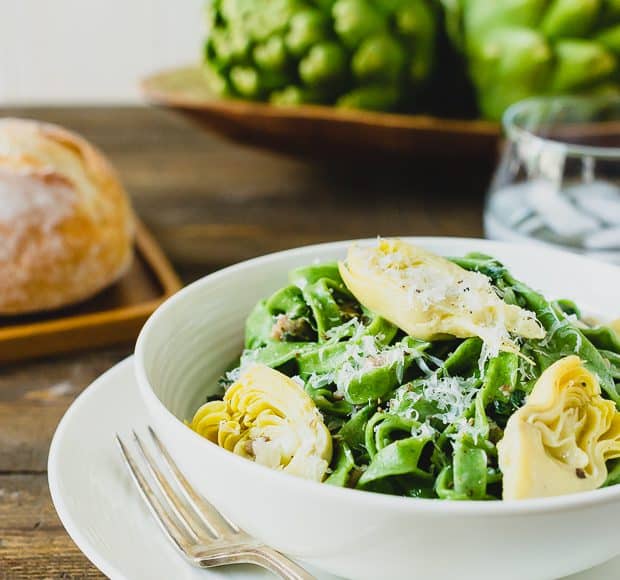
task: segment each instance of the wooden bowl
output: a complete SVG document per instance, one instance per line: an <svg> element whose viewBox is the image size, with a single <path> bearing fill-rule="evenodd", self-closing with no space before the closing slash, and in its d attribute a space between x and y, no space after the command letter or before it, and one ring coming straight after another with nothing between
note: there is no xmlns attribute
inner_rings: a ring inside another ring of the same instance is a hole
<svg viewBox="0 0 620 580"><path fill-rule="evenodd" d="M142 81L141 88L147 100L153 104L170 108L188 116L206 128L239 142L291 154L317 158L401 157L450 157L490 159L495 155L500 131L499 124L478 120L452 120L423 115L408 115L346 110L326 106L306 105L291 107L275 106L267 103L217 98L210 90L199 66L174 69L155 74Z"/></svg>

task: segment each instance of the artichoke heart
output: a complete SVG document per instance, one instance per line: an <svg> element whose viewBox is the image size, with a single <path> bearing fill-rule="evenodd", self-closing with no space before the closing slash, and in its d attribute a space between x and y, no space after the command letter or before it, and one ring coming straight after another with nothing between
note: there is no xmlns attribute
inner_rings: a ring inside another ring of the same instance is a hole
<svg viewBox="0 0 620 580"><path fill-rule="evenodd" d="M503 475L503 499L519 499L554 496L596 489L604 483L608 474L606 461L620 456L620 416L613 402L602 398L598 378L586 369L578 356L572 355L559 360L543 372L524 406L510 417L502 440L498 443L499 465Z"/></svg>
<svg viewBox="0 0 620 580"><path fill-rule="evenodd" d="M349 247L346 261L339 264L340 273L347 287L365 307L390 321L411 336L425 340L432 340L449 336L463 338L479 336L495 355L500 350L519 350L510 338L509 332L528 338L542 338L545 332L532 312L504 302L495 292L488 277L480 273L468 271L442 257L399 240L382 239L372 248Z"/></svg>
<svg viewBox="0 0 620 580"><path fill-rule="evenodd" d="M222 400L208 402L199 408L190 424L191 428L211 441L236 454L266 466L308 479L322 481L332 457L332 445L331 436L315 404L299 384L287 376L262 364L254 364L242 373L237 380L227 391Z"/></svg>

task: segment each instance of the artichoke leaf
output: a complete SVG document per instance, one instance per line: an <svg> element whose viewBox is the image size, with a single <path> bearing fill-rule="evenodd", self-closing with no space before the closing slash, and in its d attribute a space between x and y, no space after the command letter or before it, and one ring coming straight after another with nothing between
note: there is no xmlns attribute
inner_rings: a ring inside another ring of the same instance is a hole
<svg viewBox="0 0 620 580"><path fill-rule="evenodd" d="M332 439L321 415L312 400L299 384L285 375L264 365L256 364L246 369L226 392L223 400L208 402L199 408L190 425L193 430L222 447L236 454L271 468L283 471L304 478L322 482L332 457Z"/></svg>
<svg viewBox="0 0 620 580"><path fill-rule="evenodd" d="M609 80L617 70L617 58L602 45L592 41L581 39L567 39L556 42L556 63L549 82L549 90L553 93L570 93L579 90L584 90L598 82Z"/></svg>
<svg viewBox="0 0 620 580"><path fill-rule="evenodd" d="M375 248L362 248L354 245L349 249L346 261L339 264L341 276L349 289L361 304L394 324L411 336L424 340L434 340L452 336L463 338L479 336L488 346L494 346L496 350L518 350L508 333L528 338L543 338L544 330L533 313L514 305L506 304L495 292L488 277L480 273L468 271L442 257L399 240L380 240Z"/></svg>
<svg viewBox="0 0 620 580"><path fill-rule="evenodd" d="M578 356L572 355L559 360L544 371L536 383L525 405L509 418L502 440L498 444L498 461L503 474L503 499L519 499L554 496L596 489L605 483L608 473L606 462L620 456L620 416L613 402L602 398L598 377L589 371Z"/></svg>
<svg viewBox="0 0 620 580"><path fill-rule="evenodd" d="M542 31L550 38L561 38L570 37L575 38L584 36L588 34L595 24L600 12L602 0L553 0L543 19L541 26Z"/></svg>

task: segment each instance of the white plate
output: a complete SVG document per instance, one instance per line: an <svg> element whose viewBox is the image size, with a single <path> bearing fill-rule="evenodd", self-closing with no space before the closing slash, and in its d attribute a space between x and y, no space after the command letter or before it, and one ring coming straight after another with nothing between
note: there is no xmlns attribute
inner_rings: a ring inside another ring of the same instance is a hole
<svg viewBox="0 0 620 580"><path fill-rule="evenodd" d="M49 484L53 501L60 518L68 533L83 552L103 573L113 579L124 578L134 580L191 580L248 578L257 579L273 577L254 567L239 566L216 570L199 570L188 565L167 541L138 495L122 463L114 441L115 432L126 436L133 428L142 429L148 421L133 374L133 359L129 358L102 375L76 399L59 424L51 445L48 467ZM598 567L570 577L571 580L617 580L620 576L620 557ZM334 576L311 570L322 580L335 580ZM562 557L562 547L558 546L556 557Z"/></svg>
<svg viewBox="0 0 620 580"><path fill-rule="evenodd" d="M48 479L53 502L65 528L73 540L95 566L112 579L149 580L264 579L273 578L270 574L252 566L236 566L202 571L187 564L167 540L139 496L123 465L114 440L115 432L126 437L134 427L138 431L147 425L148 419L139 395L133 372L133 357L129 357L101 376L79 396L66 413L56 431L51 446L48 464ZM321 580L335 580L335 576L320 574Z"/></svg>

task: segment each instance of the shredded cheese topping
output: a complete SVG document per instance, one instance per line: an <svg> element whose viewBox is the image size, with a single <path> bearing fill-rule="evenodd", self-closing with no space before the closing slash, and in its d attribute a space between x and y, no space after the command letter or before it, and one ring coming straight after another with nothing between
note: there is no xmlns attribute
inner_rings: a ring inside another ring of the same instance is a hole
<svg viewBox="0 0 620 580"><path fill-rule="evenodd" d="M477 439L478 434L474 426L465 418L465 414L471 407L479 389L479 381L474 377L445 376L441 377L435 372L417 382L416 389L412 390L412 385L408 384L399 388L389 403L389 409L393 412L418 421L420 417L418 412L413 405L421 400L430 403L436 407L437 412L427 415L419 427L415 427L413 435L425 434L436 432L431 422L435 420L445 425L453 425L455 430L451 437L456 438L468 433L472 438Z"/></svg>
<svg viewBox="0 0 620 580"><path fill-rule="evenodd" d="M504 302L494 289L489 278L481 273L468 271L444 258L401 241L380 239L374 248L350 247L346 261L340 264L340 273L348 288L363 305L395 324L411 336L426 340L432 340L449 335L462 338L477 336L484 341L483 361L497 355L502 350L518 352L519 348L511 334L528 338L543 338L545 334L534 313Z"/></svg>

